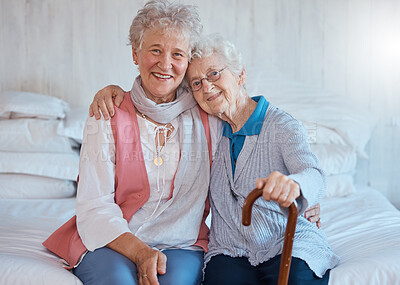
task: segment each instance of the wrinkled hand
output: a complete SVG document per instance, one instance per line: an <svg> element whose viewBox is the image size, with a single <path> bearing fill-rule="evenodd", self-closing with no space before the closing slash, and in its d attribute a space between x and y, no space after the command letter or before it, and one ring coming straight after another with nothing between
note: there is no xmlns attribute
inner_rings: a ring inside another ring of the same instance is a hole
<svg viewBox="0 0 400 285"><path fill-rule="evenodd" d="M310 207L305 211L304 216L304 217L312 223L316 223L317 227L320 228L321 228L322 224L320 220L320 205L319 203L315 205Z"/></svg>
<svg viewBox="0 0 400 285"><path fill-rule="evenodd" d="M93 114L97 120L101 117L99 109L103 115L104 119L107 120L114 115L114 106L115 104L118 108L123 100L125 92L118 86L114 85L110 85L97 92L89 108L89 114L92 118Z"/></svg>
<svg viewBox="0 0 400 285"><path fill-rule="evenodd" d="M263 198L268 201L275 201L284 207L289 207L294 200L300 196L300 188L299 184L291 179L287 176L277 171L273 171L268 177L264 178L260 178L256 180L256 188L263 190Z"/></svg>
<svg viewBox="0 0 400 285"><path fill-rule="evenodd" d="M166 255L161 252L157 250L153 249L146 245L145 245L136 251L136 254L132 257L132 261L136 264L138 277L139 285L159 285L157 274L161 274L162 275L166 273L166 265L167 259Z"/></svg>
<svg viewBox="0 0 400 285"><path fill-rule="evenodd" d="M157 274L166 274L166 267L167 257L159 251L151 248L145 243L139 239L130 232L127 232L122 234L106 245L110 248L130 259L136 265L139 285L159 285L158 281Z"/></svg>

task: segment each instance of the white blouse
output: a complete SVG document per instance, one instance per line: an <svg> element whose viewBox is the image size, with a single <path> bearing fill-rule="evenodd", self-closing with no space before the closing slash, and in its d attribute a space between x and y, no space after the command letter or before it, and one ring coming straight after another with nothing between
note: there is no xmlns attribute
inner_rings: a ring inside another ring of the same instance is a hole
<svg viewBox="0 0 400 285"><path fill-rule="evenodd" d="M155 124L137 115L141 137L141 143L145 164L150 186L150 195L149 199L134 215L129 223L129 227L132 233L139 238L142 225L152 221L161 203L165 203L170 195L171 188L178 165L180 148L179 143L179 134L177 130L179 127L178 119L174 119L171 123L173 130L169 137L164 141L165 145L157 147L159 152L157 154L156 142L159 138L161 129Z"/></svg>
<svg viewBox="0 0 400 285"><path fill-rule="evenodd" d="M121 210L114 200L115 154L115 145L110 120L98 119L88 117L85 128L80 157L80 164L79 168L80 178L78 185L76 204L77 224L78 231L83 242L87 249L91 251L103 247L124 233L131 232L140 239L142 235L150 235L141 228L145 224L152 223L157 215L157 211L170 195L173 178L178 167L180 150L178 129L182 126L179 117L172 121L173 130L164 147L159 148L158 161L164 161L158 165L154 164L157 154L155 142L156 138L156 125L137 115L141 137L141 143L150 185L150 198L133 216L129 223L124 218ZM209 116L213 155L215 152L222 133L222 124L218 118Z"/></svg>

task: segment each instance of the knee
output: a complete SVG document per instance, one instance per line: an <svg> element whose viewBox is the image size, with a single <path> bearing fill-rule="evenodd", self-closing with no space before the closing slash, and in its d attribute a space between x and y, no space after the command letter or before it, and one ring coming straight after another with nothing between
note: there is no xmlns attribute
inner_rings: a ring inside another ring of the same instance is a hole
<svg viewBox="0 0 400 285"><path fill-rule="evenodd" d="M138 283L135 276L133 276L132 272L118 270L114 270L107 272L107 274L103 275L102 280L98 280L100 281L94 284L101 284L108 285L106 284L130 285L134 284L132 285L138 284Z"/></svg>
<svg viewBox="0 0 400 285"><path fill-rule="evenodd" d="M293 258L292 261L292 265L290 271L288 284L291 285L313 284L316 285L327 285L329 281L329 271L321 278L317 277L314 272L310 269L306 262L298 258Z"/></svg>
<svg viewBox="0 0 400 285"><path fill-rule="evenodd" d="M200 270L187 270L187 268L175 268L174 270L170 270L164 275L159 275L159 280L160 284L164 284L185 285L196 285L201 284L202 278L202 271Z"/></svg>
<svg viewBox="0 0 400 285"><path fill-rule="evenodd" d="M78 271L74 271L74 274L86 285L107 285L112 284L125 285L133 285L138 284L137 279L133 272L124 268L110 268L106 270L86 272L83 273Z"/></svg>
<svg viewBox="0 0 400 285"><path fill-rule="evenodd" d="M166 250L165 253L167 257L167 271L165 275L159 275L160 284L188 285L196 285L201 283L202 279L203 256L203 252L198 251L184 250L174 249L176 250Z"/></svg>
<svg viewBox="0 0 400 285"><path fill-rule="evenodd" d="M161 284L165 284L184 285L197 285L201 284L202 278L197 276L189 275L188 273L186 274L175 275L171 278L168 278L166 279L170 281L162 282L161 283Z"/></svg>
<svg viewBox="0 0 400 285"><path fill-rule="evenodd" d="M96 285L109 284L137 284L136 268L135 264L125 257L114 251L106 248L102 248L93 252L89 252L83 259L81 263L73 272L85 285L90 284Z"/></svg>

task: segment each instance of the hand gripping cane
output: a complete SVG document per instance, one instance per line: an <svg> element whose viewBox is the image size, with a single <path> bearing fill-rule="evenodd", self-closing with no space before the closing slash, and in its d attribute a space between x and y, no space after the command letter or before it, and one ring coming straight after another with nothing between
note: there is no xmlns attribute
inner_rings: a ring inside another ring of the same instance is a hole
<svg viewBox="0 0 400 285"><path fill-rule="evenodd" d="M278 285L286 285L288 281L291 261L291 256L296 225L297 221L298 209L295 202L289 206L289 212L285 234L283 251L282 251L280 267L279 274ZM251 224L252 207L256 199L262 196L262 189L254 189L246 198L243 206L242 221L243 225L248 226Z"/></svg>

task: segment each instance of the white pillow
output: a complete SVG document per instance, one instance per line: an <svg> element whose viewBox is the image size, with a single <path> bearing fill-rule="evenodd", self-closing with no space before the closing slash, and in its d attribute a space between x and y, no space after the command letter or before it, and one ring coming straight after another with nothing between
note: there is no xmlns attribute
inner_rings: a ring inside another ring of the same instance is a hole
<svg viewBox="0 0 400 285"><path fill-rule="evenodd" d="M71 153L28 153L6 152L0 152L0 173L19 173L43 176L61 179L76 181L79 170L79 154L73 152Z"/></svg>
<svg viewBox="0 0 400 285"><path fill-rule="evenodd" d="M64 120L63 119L63 124L60 125L57 132L60 135L68 137L74 140L79 143L82 143L83 134L83 130L85 125L86 120L89 114L88 107L75 107L77 108L72 108L68 111Z"/></svg>
<svg viewBox="0 0 400 285"><path fill-rule="evenodd" d="M0 92L0 118L40 118L44 119L59 118L65 118L65 113L69 108L68 103L55 97L35 93L11 91Z"/></svg>
<svg viewBox="0 0 400 285"><path fill-rule="evenodd" d="M347 144L342 137L338 132L332 129L319 125L316 123L307 122L303 122L308 134L309 143L312 144L336 144L346 146Z"/></svg>
<svg viewBox="0 0 400 285"><path fill-rule="evenodd" d="M335 175L327 176L327 187L325 197L329 198L332 197L339 197L348 195L356 192L356 190L354 184L354 179L352 175L348 174L338 174L340 175Z"/></svg>
<svg viewBox="0 0 400 285"><path fill-rule="evenodd" d="M290 112L304 123L309 125L311 119L313 123L318 125L317 129L324 129L323 127L330 128L339 134L343 140L344 144L340 144L351 146L362 158L369 158L365 150L367 144L370 139L375 124L371 124L369 120L357 114L358 113L349 111L346 113L335 112L336 116L329 112L325 112L325 119L323 116L324 109L320 110L320 115L317 111L312 117L310 114L306 115L302 113ZM317 118L317 116L321 116L321 118ZM315 111L308 110L310 111L310 113Z"/></svg>
<svg viewBox="0 0 400 285"><path fill-rule="evenodd" d="M320 167L324 170L326 175L333 175L337 174L350 173L355 171L356 167L357 160L357 156L355 150L347 146L328 144L311 144L311 149L315 155L319 158L320 163Z"/></svg>
<svg viewBox="0 0 400 285"><path fill-rule="evenodd" d="M61 120L24 119L11 119L9 120L0 120L0 151L17 152L72 152L71 144L68 138L57 135L57 129L61 123Z"/></svg>
<svg viewBox="0 0 400 285"><path fill-rule="evenodd" d="M0 198L10 198L25 199L29 198L36 199L66 198L74 196L76 192L76 186L73 181L50 178L41 176L37 176L21 174L8 174L0 173Z"/></svg>

